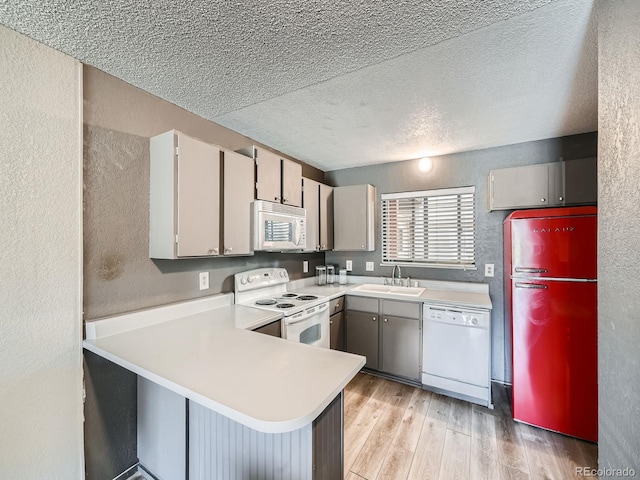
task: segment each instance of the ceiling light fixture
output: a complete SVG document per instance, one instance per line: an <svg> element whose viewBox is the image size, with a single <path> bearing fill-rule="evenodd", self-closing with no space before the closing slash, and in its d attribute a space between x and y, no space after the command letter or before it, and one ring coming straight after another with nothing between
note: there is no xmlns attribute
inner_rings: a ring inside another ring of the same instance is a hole
<svg viewBox="0 0 640 480"><path fill-rule="evenodd" d="M431 159L428 157L424 157L419 160L418 169L419 167L420 172L427 173L431 171L433 166Z"/></svg>

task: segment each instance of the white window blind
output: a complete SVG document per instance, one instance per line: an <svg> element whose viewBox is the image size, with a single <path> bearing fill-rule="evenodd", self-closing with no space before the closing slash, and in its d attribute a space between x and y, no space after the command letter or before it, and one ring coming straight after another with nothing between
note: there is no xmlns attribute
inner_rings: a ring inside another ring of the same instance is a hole
<svg viewBox="0 0 640 480"><path fill-rule="evenodd" d="M382 194L382 263L405 264L411 266L446 267L453 268L475 268L475 187L461 187L457 188L387 194Z"/></svg>

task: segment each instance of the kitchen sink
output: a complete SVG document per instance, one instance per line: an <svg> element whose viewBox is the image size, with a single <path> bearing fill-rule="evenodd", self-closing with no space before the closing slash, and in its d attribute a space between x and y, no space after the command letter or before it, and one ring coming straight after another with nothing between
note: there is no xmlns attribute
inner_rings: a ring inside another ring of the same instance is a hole
<svg viewBox="0 0 640 480"><path fill-rule="evenodd" d="M353 291L357 291L369 293L378 293L411 296L415 297L419 296L425 291L425 287L413 287L395 286L375 284L362 284L352 289Z"/></svg>

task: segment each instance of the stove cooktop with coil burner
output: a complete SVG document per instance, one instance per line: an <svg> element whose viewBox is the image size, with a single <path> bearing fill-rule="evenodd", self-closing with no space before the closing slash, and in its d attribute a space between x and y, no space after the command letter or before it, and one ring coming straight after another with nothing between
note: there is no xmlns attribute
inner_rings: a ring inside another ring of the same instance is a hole
<svg viewBox="0 0 640 480"><path fill-rule="evenodd" d="M240 273L235 275L235 303L273 311L281 312L286 316L290 316L326 301L323 296L315 295L307 295L303 293L293 293L287 292L288 274L285 269L277 268L263 268Z"/></svg>

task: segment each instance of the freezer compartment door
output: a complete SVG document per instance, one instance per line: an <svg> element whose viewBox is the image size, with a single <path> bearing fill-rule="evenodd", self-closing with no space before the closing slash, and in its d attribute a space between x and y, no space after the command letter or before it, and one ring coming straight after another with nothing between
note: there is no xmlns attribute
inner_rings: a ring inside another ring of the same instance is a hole
<svg viewBox="0 0 640 480"><path fill-rule="evenodd" d="M597 278L597 215L592 215L562 217L515 219L511 221L511 242L512 248L511 275L521 277L535 277L593 279Z"/></svg>
<svg viewBox="0 0 640 480"><path fill-rule="evenodd" d="M513 415L516 420L592 441L597 441L597 283L532 280L512 280L513 358Z"/></svg>

